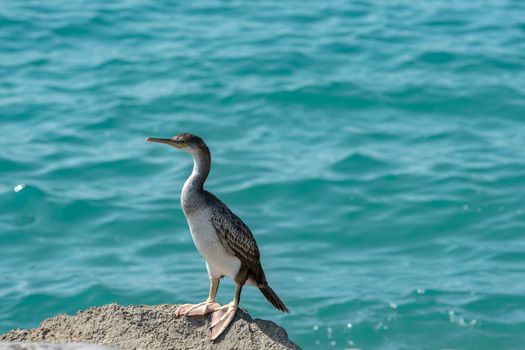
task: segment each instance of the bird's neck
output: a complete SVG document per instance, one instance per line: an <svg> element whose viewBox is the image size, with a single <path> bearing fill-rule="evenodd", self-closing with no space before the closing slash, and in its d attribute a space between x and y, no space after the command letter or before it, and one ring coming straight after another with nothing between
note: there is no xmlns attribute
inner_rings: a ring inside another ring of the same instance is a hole
<svg viewBox="0 0 525 350"><path fill-rule="evenodd" d="M181 195L181 203L183 210L186 215L191 215L191 213L198 209L203 198L203 193L204 191L203 186L209 173L211 165L211 156L208 148L200 150L191 153L194 161L193 171L184 184Z"/></svg>
<svg viewBox="0 0 525 350"><path fill-rule="evenodd" d="M194 161L193 170L190 176L185 183L184 187L186 190L197 191L202 191L205 182L208 176L211 166L211 157L209 149L206 147L205 149L201 149L192 154L193 160Z"/></svg>

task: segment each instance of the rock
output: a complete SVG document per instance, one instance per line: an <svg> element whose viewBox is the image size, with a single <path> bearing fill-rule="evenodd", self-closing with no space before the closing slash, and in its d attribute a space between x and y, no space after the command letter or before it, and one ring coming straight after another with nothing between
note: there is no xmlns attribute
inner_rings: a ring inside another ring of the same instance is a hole
<svg viewBox="0 0 525 350"><path fill-rule="evenodd" d="M111 350L113 349L104 346L93 344L55 344L33 343L0 343L0 350Z"/></svg>
<svg viewBox="0 0 525 350"><path fill-rule="evenodd" d="M100 307L92 307L73 316L61 315L44 320L39 328L27 330L14 330L0 336L0 342L79 343L94 343L101 344L120 350L132 350L219 349L300 349L297 345L290 341L285 330L272 322L258 319L253 320L246 311L239 309L232 324L214 343L209 340L209 328L210 316L204 317L185 317L175 318L174 313L177 305L158 305L152 306L140 305L123 307L117 304L111 304Z"/></svg>

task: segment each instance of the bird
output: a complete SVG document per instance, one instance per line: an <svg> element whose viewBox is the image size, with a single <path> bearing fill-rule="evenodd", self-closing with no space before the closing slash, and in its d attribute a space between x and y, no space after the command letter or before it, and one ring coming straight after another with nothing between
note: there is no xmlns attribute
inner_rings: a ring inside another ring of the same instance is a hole
<svg viewBox="0 0 525 350"><path fill-rule="evenodd" d="M207 300L196 304L183 304L178 306L175 311L175 316L204 316L212 313L210 327L211 331L210 338L213 342L222 334L233 320L239 305L242 288L246 284L256 286L267 300L278 310L288 313L288 309L283 301L269 285L260 260L260 252L254 236L246 224L224 203L212 193L204 189L204 184L209 174L211 166L211 154L209 148L201 137L190 133L180 133L170 138L160 138L148 137L146 141L164 144L189 153L193 159L193 168L192 172L183 185L180 198L181 206L187 221L194 244L205 261L210 283L210 288ZM235 291L233 300L229 303L222 306L215 301L220 281L224 277L231 278L235 284Z"/></svg>

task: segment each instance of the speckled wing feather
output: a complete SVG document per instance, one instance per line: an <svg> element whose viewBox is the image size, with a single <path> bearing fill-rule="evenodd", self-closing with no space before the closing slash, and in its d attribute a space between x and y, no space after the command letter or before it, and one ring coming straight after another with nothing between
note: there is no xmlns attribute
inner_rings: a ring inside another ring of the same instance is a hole
<svg viewBox="0 0 525 350"><path fill-rule="evenodd" d="M240 259L243 264L251 270L258 283L263 282L264 276L260 263L260 255L258 247L254 237L250 230L238 216L237 216L223 204L215 206L212 211L212 215L211 222L216 231L221 243L230 254Z"/></svg>
<svg viewBox="0 0 525 350"><path fill-rule="evenodd" d="M208 203L211 208L211 222L216 232L220 242L227 252L238 258L248 274L247 278L253 278L264 297L277 309L284 312L289 312L287 307L277 294L268 284L266 280L265 274L260 263L260 255L257 244L253 235L248 227L223 203L211 193L206 192Z"/></svg>

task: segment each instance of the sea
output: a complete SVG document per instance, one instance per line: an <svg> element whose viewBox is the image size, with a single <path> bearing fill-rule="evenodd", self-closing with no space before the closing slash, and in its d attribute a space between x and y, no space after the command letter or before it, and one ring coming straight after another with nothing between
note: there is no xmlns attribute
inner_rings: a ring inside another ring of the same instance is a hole
<svg viewBox="0 0 525 350"><path fill-rule="evenodd" d="M5 1L0 1L0 334L15 328L33 328L46 318L109 303L131 304L196 303L207 298L209 284L204 262L194 246L179 202L181 187L193 168L190 155L164 145L147 143L145 137L170 137L183 131L200 135L212 150L213 166L205 187L226 202L251 229L258 242L268 281L289 307L290 315L277 312L254 287L245 287L240 304L255 318L269 319L284 327L290 338L304 349L418 350L429 349L525 349L525 2L520 0L452 1L361 0L305 1L292 0L246 1L89 0ZM233 282L223 280L218 300L225 304L233 298Z"/></svg>

